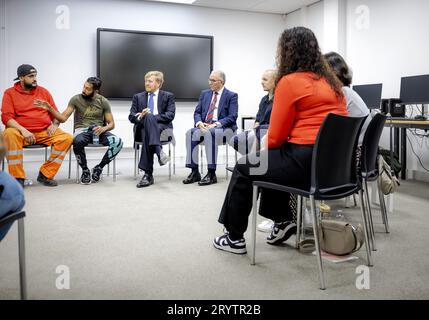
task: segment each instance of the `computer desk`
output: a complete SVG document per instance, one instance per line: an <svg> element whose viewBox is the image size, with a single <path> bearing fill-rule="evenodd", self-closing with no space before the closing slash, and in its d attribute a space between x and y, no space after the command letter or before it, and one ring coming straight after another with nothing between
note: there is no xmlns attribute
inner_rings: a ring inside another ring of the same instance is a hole
<svg viewBox="0 0 429 320"><path fill-rule="evenodd" d="M429 129L429 120L403 120L405 119L397 120L388 118L385 123L385 127L391 127L391 131L393 128L393 152L398 156L400 156L400 160L402 165L401 175L401 179L404 180L406 179L406 160L407 152L406 154L407 146L407 142L406 129ZM390 134L390 139L392 139L392 131ZM392 145L392 141L390 141L390 145Z"/></svg>

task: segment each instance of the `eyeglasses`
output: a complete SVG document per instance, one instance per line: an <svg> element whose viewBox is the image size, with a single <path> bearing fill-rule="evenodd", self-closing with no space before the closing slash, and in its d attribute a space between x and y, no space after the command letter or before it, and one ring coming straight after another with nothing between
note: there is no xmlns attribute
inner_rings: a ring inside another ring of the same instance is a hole
<svg viewBox="0 0 429 320"><path fill-rule="evenodd" d="M209 82L212 83L219 81L220 81L222 80L208 79Z"/></svg>

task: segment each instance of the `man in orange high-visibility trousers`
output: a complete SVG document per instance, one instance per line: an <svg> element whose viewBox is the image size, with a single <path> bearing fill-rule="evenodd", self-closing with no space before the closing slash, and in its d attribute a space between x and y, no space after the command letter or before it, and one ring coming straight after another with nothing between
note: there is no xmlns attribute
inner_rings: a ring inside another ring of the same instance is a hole
<svg viewBox="0 0 429 320"><path fill-rule="evenodd" d="M24 64L18 67L17 73L18 77L13 80L20 80L12 87L7 89L4 93L2 103L2 121L6 127L4 134L4 138L7 150L6 157L8 161L8 165L9 173L19 181L23 186L26 177L23 165L23 146L35 144L44 144L52 147L49 159L41 166L37 180L39 182L46 186L58 186L57 182L53 179L60 167L64 158L72 143L73 137L69 134L64 132L58 128L59 123L51 117L47 111L37 106L38 101L47 101L53 108L57 109L50 93L44 88L37 85L37 71L33 66Z"/></svg>

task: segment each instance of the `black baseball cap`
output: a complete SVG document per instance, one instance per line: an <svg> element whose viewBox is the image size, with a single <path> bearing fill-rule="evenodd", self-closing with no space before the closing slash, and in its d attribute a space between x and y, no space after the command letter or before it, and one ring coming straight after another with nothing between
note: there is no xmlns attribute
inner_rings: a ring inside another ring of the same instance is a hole
<svg viewBox="0 0 429 320"><path fill-rule="evenodd" d="M21 77L33 73L38 71L31 65L27 64L21 64L17 69L17 78L14 79L14 81L18 80L20 76Z"/></svg>

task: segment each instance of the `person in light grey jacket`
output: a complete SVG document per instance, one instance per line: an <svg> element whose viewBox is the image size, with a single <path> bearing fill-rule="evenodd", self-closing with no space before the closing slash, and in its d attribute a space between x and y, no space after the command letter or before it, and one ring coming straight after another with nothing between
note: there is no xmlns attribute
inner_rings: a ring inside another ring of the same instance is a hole
<svg viewBox="0 0 429 320"><path fill-rule="evenodd" d="M326 60L336 75L338 79L342 82L343 86L342 90L346 99L347 107L348 112L350 117L357 117L368 116L363 125L362 128L359 139L359 145L362 145L363 137L370 121L371 121L372 117L369 109L364 102L357 92L353 90L350 86L352 82L352 76L353 78L352 70L348 66L342 56L335 52L330 52L324 55Z"/></svg>

